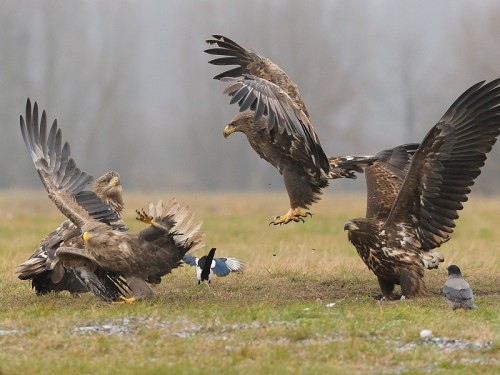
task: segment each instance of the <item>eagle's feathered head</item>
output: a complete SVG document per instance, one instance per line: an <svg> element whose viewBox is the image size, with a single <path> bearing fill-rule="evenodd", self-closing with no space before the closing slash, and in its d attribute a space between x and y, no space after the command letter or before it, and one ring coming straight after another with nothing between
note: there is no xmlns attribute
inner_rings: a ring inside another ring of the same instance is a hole
<svg viewBox="0 0 500 375"><path fill-rule="evenodd" d="M361 244L369 247L373 246L378 242L384 242L380 232L379 222L368 218L358 218L349 220L344 226L344 231L348 231L348 238L355 246Z"/></svg>
<svg viewBox="0 0 500 375"><path fill-rule="evenodd" d="M93 185L93 190L98 197L106 203L112 206L118 215L120 215L124 205L122 194L122 188L119 173L112 171L105 174L96 180Z"/></svg>
<svg viewBox="0 0 500 375"><path fill-rule="evenodd" d="M245 113L240 113L233 117L231 121L224 129L223 135L226 138L235 132L241 132L248 135L250 133L256 132L262 129L267 127L267 120L265 117L261 117L256 123L254 120L254 113L250 112L243 112Z"/></svg>
<svg viewBox="0 0 500 375"><path fill-rule="evenodd" d="M344 231L355 231L361 234L362 233L374 233L378 232L378 229L376 225L371 221L363 218L358 218L360 219L352 219L344 224Z"/></svg>
<svg viewBox="0 0 500 375"><path fill-rule="evenodd" d="M83 239L86 246L90 248L99 247L107 247L109 244L110 238L113 237L113 231L112 227L104 223L98 222L92 222L84 225L81 229Z"/></svg>

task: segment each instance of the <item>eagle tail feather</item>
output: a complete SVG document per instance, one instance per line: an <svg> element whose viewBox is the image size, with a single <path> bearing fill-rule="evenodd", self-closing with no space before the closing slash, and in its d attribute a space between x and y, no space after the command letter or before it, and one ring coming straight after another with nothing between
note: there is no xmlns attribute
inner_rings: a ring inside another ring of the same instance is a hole
<svg viewBox="0 0 500 375"><path fill-rule="evenodd" d="M328 179L346 178L355 179L356 177L355 173L363 173L365 168L371 165L379 159L375 156L336 156L330 157L328 159L330 166L330 171L328 174Z"/></svg>

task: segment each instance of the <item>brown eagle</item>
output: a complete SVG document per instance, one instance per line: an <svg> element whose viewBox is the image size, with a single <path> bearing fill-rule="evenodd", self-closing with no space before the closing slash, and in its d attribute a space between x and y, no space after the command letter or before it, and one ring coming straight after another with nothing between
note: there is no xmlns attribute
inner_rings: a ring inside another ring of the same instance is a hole
<svg viewBox="0 0 500 375"><path fill-rule="evenodd" d="M365 171L368 192L367 217L354 219L345 224L344 229L348 231L348 237L367 266L377 276L384 298L395 298L394 291L395 284L401 285L402 295L408 298L425 294L424 268L435 268L443 259L441 254L431 252L448 240L452 234L458 214L467 198L468 193L486 160L486 155L491 149L500 133L500 78L487 84L481 82L471 87L458 98L434 127L428 133L410 160L399 152L399 172L392 173L384 161L377 161Z"/></svg>
<svg viewBox="0 0 500 375"><path fill-rule="evenodd" d="M35 251L28 260L19 265L17 271L20 280L31 280L32 287L38 295L66 290L73 294L86 292L90 290L72 268L65 268L55 253L61 247L83 248L82 232L70 220L66 220L45 238L39 242ZM119 217L123 208L122 189L118 173L111 171L106 173L95 181L92 186L93 193L101 200L111 206ZM93 195L85 190L74 195L78 203L84 204L86 197L92 199ZM90 212L96 219L95 213Z"/></svg>
<svg viewBox="0 0 500 375"><path fill-rule="evenodd" d="M277 217L271 223L275 225L301 221L311 213L306 211L309 206L320 199L321 190L328 185L328 179L343 178L355 178L354 172L362 172L362 168L373 161L373 157L353 156L327 158L310 120L308 111L300 95L297 85L288 77L286 73L270 60L242 47L228 38L220 35L213 35L213 39L207 40L207 43L216 47L205 50L207 54L221 56L208 62L215 65L235 65L238 66L215 76L214 79L230 83L224 92L232 97L230 103L238 103L241 113L235 116L225 128L223 133L226 138L234 132L241 132L246 135L249 143L259 156L275 167L282 174L289 197L291 207L287 213ZM249 109L254 112L243 112Z"/></svg>
<svg viewBox="0 0 500 375"><path fill-rule="evenodd" d="M95 294L105 300L123 299L123 288L128 286L136 298L144 298L152 293L147 283L158 284L163 276L179 265L187 252L196 250L203 246L203 234L199 231L201 224L194 222L194 215L190 210L174 201L165 204L150 205L149 215L144 212L139 213L138 219L149 224L149 227L136 234L129 234L115 211L92 192L87 192L84 197L78 195L91 179L86 173L81 171L70 156L69 144L62 145L61 132L55 121L47 134L47 120L45 112L38 119L38 107L36 102L32 113L30 104L28 100L26 122L21 115L21 128L24 140L39 174L40 178L48 193L49 197L61 211L83 235L84 247L71 244L59 246L55 253L66 269L73 269L78 278ZM112 275L115 287L112 291L106 280L102 279L101 274ZM128 283L121 280L123 276Z"/></svg>

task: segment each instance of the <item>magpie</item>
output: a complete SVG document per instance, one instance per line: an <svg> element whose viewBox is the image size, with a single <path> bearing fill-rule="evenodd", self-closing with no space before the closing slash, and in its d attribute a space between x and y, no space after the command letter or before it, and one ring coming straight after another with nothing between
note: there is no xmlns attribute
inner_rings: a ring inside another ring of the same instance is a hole
<svg viewBox="0 0 500 375"><path fill-rule="evenodd" d="M233 272L242 272L245 268L245 264L240 259L234 258L214 258L216 248L212 248L207 255L205 255L200 258L187 255L183 257L183 261L191 266L196 266L196 269L198 284L201 284L204 280L211 284L211 277L212 273L220 277L226 276Z"/></svg>

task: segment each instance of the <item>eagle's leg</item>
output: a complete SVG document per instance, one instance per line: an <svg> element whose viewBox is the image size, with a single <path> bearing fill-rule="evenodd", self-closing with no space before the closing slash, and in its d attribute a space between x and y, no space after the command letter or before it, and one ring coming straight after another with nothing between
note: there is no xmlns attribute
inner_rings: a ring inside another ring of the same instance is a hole
<svg viewBox="0 0 500 375"><path fill-rule="evenodd" d="M279 225L286 224L292 221L295 222L305 222L304 218L313 215L309 212L305 211L308 207L318 199L317 196L320 192L318 188L313 188L310 179L304 176L304 169L294 163L288 163L283 166L282 172L283 178L290 202L290 208L288 212L281 216L277 216L270 224Z"/></svg>
<svg viewBox="0 0 500 375"><path fill-rule="evenodd" d="M142 211L136 210L137 215L136 220L143 222L152 226L160 230L167 232L170 230L159 223L156 222L153 217L149 215L143 210Z"/></svg>
<svg viewBox="0 0 500 375"><path fill-rule="evenodd" d="M308 216L312 216L311 212L306 212L302 210L299 208L290 208L290 210L285 214L284 215L275 217L275 220L271 221L269 225L274 224L272 225L277 225L286 224L292 221L297 222L301 221L305 223L304 219Z"/></svg>
<svg viewBox="0 0 500 375"><path fill-rule="evenodd" d="M408 297L415 297L425 295L426 291L425 282L424 284L423 276L416 271L405 270L401 270L399 276L402 293L403 296Z"/></svg>
<svg viewBox="0 0 500 375"><path fill-rule="evenodd" d="M438 252L430 251L429 252L425 252L420 255L426 269L436 269L439 267L439 263L444 261L444 256Z"/></svg>
<svg viewBox="0 0 500 375"><path fill-rule="evenodd" d="M127 298L123 296L119 296L118 300L111 303L116 304L131 304L135 303L136 300L135 297Z"/></svg>
<svg viewBox="0 0 500 375"><path fill-rule="evenodd" d="M135 300L141 300L152 296L153 292L148 285L146 281L138 277L132 276L127 276L126 278L127 284L131 290L133 294Z"/></svg>
<svg viewBox="0 0 500 375"><path fill-rule="evenodd" d="M393 293L395 285L394 283L382 278L378 277L377 277L381 291L386 300L390 300L394 298Z"/></svg>

